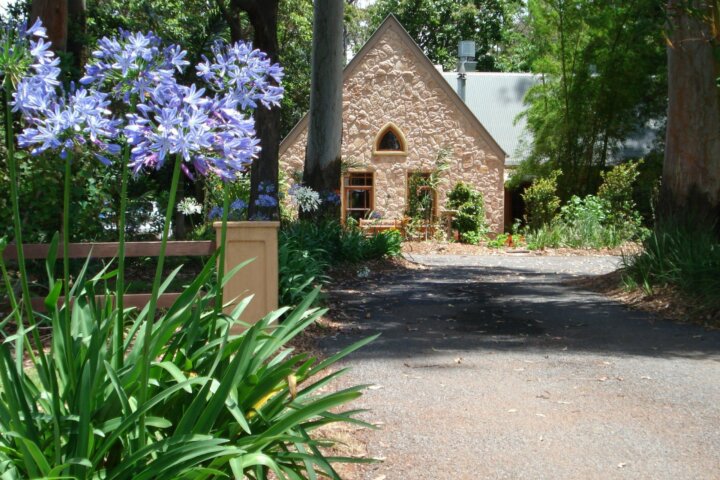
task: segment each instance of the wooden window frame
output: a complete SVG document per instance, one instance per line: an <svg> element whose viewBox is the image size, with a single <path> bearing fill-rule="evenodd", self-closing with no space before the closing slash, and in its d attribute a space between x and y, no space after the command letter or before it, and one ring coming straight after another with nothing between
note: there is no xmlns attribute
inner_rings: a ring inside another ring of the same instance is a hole
<svg viewBox="0 0 720 480"><path fill-rule="evenodd" d="M374 210L375 206L375 172L371 171L351 171L343 175L341 193L341 218L343 222L346 221L349 211L365 211L365 209L351 209L347 208L348 204L348 197L347 199L348 190L367 190L370 192L369 197L369 209L366 210L368 214ZM350 178L354 175L362 175L369 176L371 181L371 185L358 185L356 186L350 185Z"/></svg>

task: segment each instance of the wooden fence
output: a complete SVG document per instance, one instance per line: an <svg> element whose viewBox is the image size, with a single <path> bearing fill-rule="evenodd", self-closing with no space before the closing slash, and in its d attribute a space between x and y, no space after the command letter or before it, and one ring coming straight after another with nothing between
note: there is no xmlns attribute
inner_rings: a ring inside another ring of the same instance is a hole
<svg viewBox="0 0 720 480"><path fill-rule="evenodd" d="M68 251L70 258L110 258L117 257L119 252L119 242L100 242L98 243L70 243ZM213 254L216 248L216 241L167 241L166 257L193 256L208 256ZM142 242L125 242L125 257L159 257L161 246L161 241L144 241ZM50 249L50 244L24 244L23 249L25 259L46 259ZM142 308L147 304L150 298L150 294L144 293L124 294L124 305ZM164 293L158 299L158 307L165 308L171 306L181 293ZM4 260L17 260L17 250L15 245L8 245L3 255ZM32 299L33 308L39 311L45 311L44 298L36 297ZM62 244L58 244L57 259L62 259L64 255ZM61 302L65 299L61 297Z"/></svg>

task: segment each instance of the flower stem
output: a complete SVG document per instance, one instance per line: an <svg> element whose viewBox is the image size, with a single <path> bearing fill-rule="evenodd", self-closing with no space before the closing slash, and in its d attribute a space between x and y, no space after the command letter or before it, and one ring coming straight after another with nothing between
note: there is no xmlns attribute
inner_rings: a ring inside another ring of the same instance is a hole
<svg viewBox="0 0 720 480"><path fill-rule="evenodd" d="M113 364L113 368L117 371L123 366L124 354L123 348L124 342L124 300L125 278L125 229L127 204L128 164L130 149L127 143L123 149L123 153L121 163L121 187L118 226L119 241L118 252L118 273L116 286L117 308L117 314L116 323L113 336L113 351L114 355Z"/></svg>
<svg viewBox="0 0 720 480"><path fill-rule="evenodd" d="M14 134L11 109L9 100L12 90L12 85L9 75L5 75L3 100L5 108L5 128L8 170L15 242L17 253L17 261L20 274L23 304L27 314L28 324L32 329L33 339L46 374L48 366L39 333L35 327L35 322L24 256L17 184L18 182L14 143ZM19 328L22 321L22 316L18 310L17 319Z"/></svg>
<svg viewBox="0 0 720 480"><path fill-rule="evenodd" d="M162 282L163 269L170 225L175 205L175 201L181 172L182 158L178 154L176 158L166 212L160 251L146 318L143 335L140 383L140 388L138 398L138 409L144 404L147 398L150 367L152 360L150 348L160 286ZM139 417L139 429L138 448L145 447L146 432L145 425L145 413Z"/></svg>
<svg viewBox="0 0 720 480"><path fill-rule="evenodd" d="M227 237L227 224L230 206L230 197L228 185L224 185L223 192L223 210L221 222L222 222L220 240L220 250L218 255L217 278L217 286L218 290L215 305L215 314L212 331L214 332L215 320L222 311L224 300L222 283L224 275Z"/></svg>
<svg viewBox="0 0 720 480"><path fill-rule="evenodd" d="M71 318L70 277L70 259L69 255L70 235L70 197L73 153L72 149L68 149L65 161L63 207L63 224L62 228L63 244L63 266L64 300L64 324L63 328L66 342L65 348L68 361L72 361ZM69 372L74 370L70 367Z"/></svg>

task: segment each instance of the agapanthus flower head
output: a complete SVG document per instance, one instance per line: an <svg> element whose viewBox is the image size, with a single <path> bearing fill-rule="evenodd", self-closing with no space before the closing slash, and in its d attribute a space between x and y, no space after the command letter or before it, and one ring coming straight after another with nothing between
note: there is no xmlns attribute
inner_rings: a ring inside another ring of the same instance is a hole
<svg viewBox="0 0 720 480"><path fill-rule="evenodd" d="M220 206L213 206L208 213L208 219L212 220L221 219L223 215L223 208Z"/></svg>
<svg viewBox="0 0 720 480"><path fill-rule="evenodd" d="M289 189L289 193L292 203L297 206L303 212L312 212L317 210L322 202L319 193L309 187L300 185L295 185Z"/></svg>
<svg viewBox="0 0 720 480"><path fill-rule="evenodd" d="M240 212L241 212L247 208L247 203L241 199L237 199L231 203L230 206L231 211Z"/></svg>
<svg viewBox="0 0 720 480"><path fill-rule="evenodd" d="M332 191L327 191L322 197L323 201L333 205L339 205L341 201L340 195L336 192Z"/></svg>
<svg viewBox="0 0 720 480"><path fill-rule="evenodd" d="M283 70L277 63L273 64L270 59L265 53L253 48L251 43L239 42L228 45L218 41L211 48L212 54L209 60L205 55L202 62L196 66L197 74L211 90L219 94L230 96L229 100L242 110L257 108L259 103L268 108L279 105L285 90L279 85L284 75Z"/></svg>
<svg viewBox="0 0 720 480"><path fill-rule="evenodd" d="M255 137L254 120L225 105L222 98L211 98L204 96L204 90L193 85L189 87L178 84L173 78L155 86L137 106L137 113L127 115L127 125L124 130L128 142L132 147L130 164L136 174L144 168L161 168L169 157L177 155L183 159L182 168L191 179L197 174L202 175L214 174L226 180L232 180L240 173L245 172L260 150L259 142Z"/></svg>
<svg viewBox="0 0 720 480"><path fill-rule="evenodd" d="M12 104L14 112L20 112L27 128L18 136L18 145L22 148L28 148L36 155L48 150L57 151L63 158L69 150L78 145L94 150L98 158L105 163L110 163L105 154L117 154L120 148L112 142L117 134L118 122L111 117L107 95L94 89L76 88L72 84L68 92L63 89L58 78L60 71L59 60L49 48L50 44L43 41L45 33L41 23L37 22L24 34L39 37L37 41L28 39L29 54L32 61L28 70L19 78L13 96Z"/></svg>
<svg viewBox="0 0 720 480"><path fill-rule="evenodd" d="M274 196L266 194L260 194L255 201L255 205L262 208L272 208L277 206L277 201Z"/></svg>
<svg viewBox="0 0 720 480"><path fill-rule="evenodd" d="M185 197L179 202L177 206L177 210L184 215L188 216L201 213L202 207L195 198L191 197Z"/></svg>
<svg viewBox="0 0 720 480"><path fill-rule="evenodd" d="M42 21L38 18L29 29L25 22L15 22L11 21L5 24L0 33L0 76L4 77L9 76L14 86L22 79L32 67L39 71L55 85L59 84L56 79L60 72L58 66L60 61L55 58L53 53L49 48L51 44L43 40L47 37Z"/></svg>
<svg viewBox="0 0 720 480"><path fill-rule="evenodd" d="M160 38L151 32L143 33L120 30L119 35L111 38L105 37L98 42L97 49L93 52L91 61L87 63L85 75L80 81L83 85L92 85L109 92L113 99L127 103L134 98L141 100L157 85L171 81L175 71L182 72L189 63L184 59L186 52L176 45L163 47Z"/></svg>

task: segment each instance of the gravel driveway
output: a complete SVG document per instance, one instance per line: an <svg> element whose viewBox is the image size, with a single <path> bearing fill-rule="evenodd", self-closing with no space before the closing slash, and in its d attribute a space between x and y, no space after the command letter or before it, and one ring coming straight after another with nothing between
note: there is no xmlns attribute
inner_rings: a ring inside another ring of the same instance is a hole
<svg viewBox="0 0 720 480"><path fill-rule="evenodd" d="M562 286L563 281L575 275L600 274L613 270L619 261L617 257L417 256L412 260L430 266L424 270L405 270L384 277L381 282L359 279L357 290L337 289L329 294L344 304L344 313L352 318L344 332L324 340L321 347L330 351L375 332L383 332L381 338L345 361L352 369L345 382L375 384L355 406L373 410L366 418L382 425L379 430L358 432L370 455L385 461L365 468L356 478L373 480L538 479L720 479L720 332L667 322L625 308L599 295Z"/></svg>

